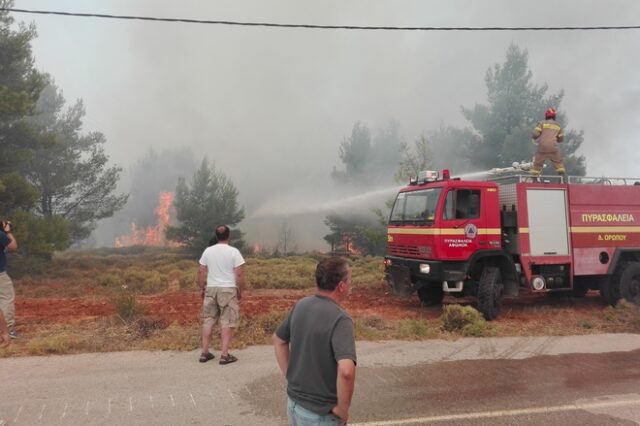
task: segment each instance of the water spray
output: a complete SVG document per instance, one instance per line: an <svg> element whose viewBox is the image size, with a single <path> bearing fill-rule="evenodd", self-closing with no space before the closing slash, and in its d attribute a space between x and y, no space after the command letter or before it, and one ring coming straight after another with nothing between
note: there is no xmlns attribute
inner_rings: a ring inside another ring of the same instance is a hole
<svg viewBox="0 0 640 426"><path fill-rule="evenodd" d="M387 195L392 198L402 186L392 186L381 189L375 189L361 194L348 196L336 199L321 199L315 194L314 202L310 203L298 197L294 197L293 201L287 201L282 197L269 201L258 208L248 219L251 219L268 216L287 216L331 211L348 208L352 209L356 206L366 204Z"/></svg>

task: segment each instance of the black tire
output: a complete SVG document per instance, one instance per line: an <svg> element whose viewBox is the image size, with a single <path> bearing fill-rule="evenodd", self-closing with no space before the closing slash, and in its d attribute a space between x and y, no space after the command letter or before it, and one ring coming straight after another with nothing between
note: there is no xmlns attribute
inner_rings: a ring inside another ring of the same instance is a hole
<svg viewBox="0 0 640 426"><path fill-rule="evenodd" d="M620 291L620 275L616 274L605 278L601 280L600 287L600 292L601 298L605 304L615 307L617 303L621 298Z"/></svg>
<svg viewBox="0 0 640 426"><path fill-rule="evenodd" d="M440 286L439 287L436 283L432 283L421 287L417 290L418 296L423 306L429 306L440 305L444 297L444 292Z"/></svg>
<svg viewBox="0 0 640 426"><path fill-rule="evenodd" d="M619 288L620 296L626 300L636 305L640 305L640 262L630 262L625 265L620 276Z"/></svg>
<svg viewBox="0 0 640 426"><path fill-rule="evenodd" d="M497 317L499 310L499 301L503 286L501 280L500 270L498 267L488 266L483 269L478 285L478 309L487 321L492 321Z"/></svg>

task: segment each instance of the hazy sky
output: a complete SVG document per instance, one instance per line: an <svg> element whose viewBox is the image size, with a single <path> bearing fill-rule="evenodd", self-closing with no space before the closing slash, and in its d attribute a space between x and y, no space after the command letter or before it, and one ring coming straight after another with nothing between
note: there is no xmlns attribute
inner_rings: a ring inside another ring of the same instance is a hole
<svg viewBox="0 0 640 426"><path fill-rule="evenodd" d="M126 168L151 147L190 146L198 156L206 155L234 181L251 213L277 198L292 199L291 192L323 197L333 165L340 165L337 147L358 120L374 131L394 119L399 122L403 136L410 141L443 123L464 126L459 107L486 102L485 71L495 63L504 63L506 49L512 42L529 52L529 64L535 84L548 83L551 92L565 90L564 108L571 128L586 132L581 153L587 156L587 175L639 176L640 100L639 57L640 31L508 32L406 32L286 29L113 20L15 14L18 21L36 22L39 38L32 44L38 68L51 74L69 102L82 97L86 108L86 129L104 132L108 141L106 148L112 160ZM220 20L341 25L436 26L594 26L640 24L640 1L586 0L540 1L489 0L299 1L96 0L89 2L58 0L15 0L15 8Z"/></svg>

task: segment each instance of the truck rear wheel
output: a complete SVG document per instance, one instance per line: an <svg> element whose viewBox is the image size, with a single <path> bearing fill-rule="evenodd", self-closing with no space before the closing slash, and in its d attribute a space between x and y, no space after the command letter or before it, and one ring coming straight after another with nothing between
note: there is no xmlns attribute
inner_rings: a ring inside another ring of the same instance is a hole
<svg viewBox="0 0 640 426"><path fill-rule="evenodd" d="M620 277L620 296L630 302L636 305L640 305L640 262L629 262L624 268Z"/></svg>
<svg viewBox="0 0 640 426"><path fill-rule="evenodd" d="M432 284L421 287L417 290L419 298L423 306L428 306L437 305L441 304L444 296L444 292L441 287Z"/></svg>
<svg viewBox="0 0 640 426"><path fill-rule="evenodd" d="M478 285L478 310L483 314L484 318L488 321L494 320L497 316L499 309L499 301L502 290L502 286L500 270L498 267L488 266L483 269Z"/></svg>
<svg viewBox="0 0 640 426"><path fill-rule="evenodd" d="M616 274L603 279L600 285L600 292L602 300L607 304L615 307L617 303L621 297L620 292L620 275Z"/></svg>

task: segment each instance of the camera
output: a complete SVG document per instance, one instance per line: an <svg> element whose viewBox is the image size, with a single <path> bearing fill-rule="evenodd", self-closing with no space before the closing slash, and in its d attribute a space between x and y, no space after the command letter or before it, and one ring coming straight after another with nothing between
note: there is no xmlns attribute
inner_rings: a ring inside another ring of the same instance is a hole
<svg viewBox="0 0 640 426"><path fill-rule="evenodd" d="M1 226L1 230L4 232L11 232L12 228L12 223L9 221L2 221L0 222Z"/></svg>

